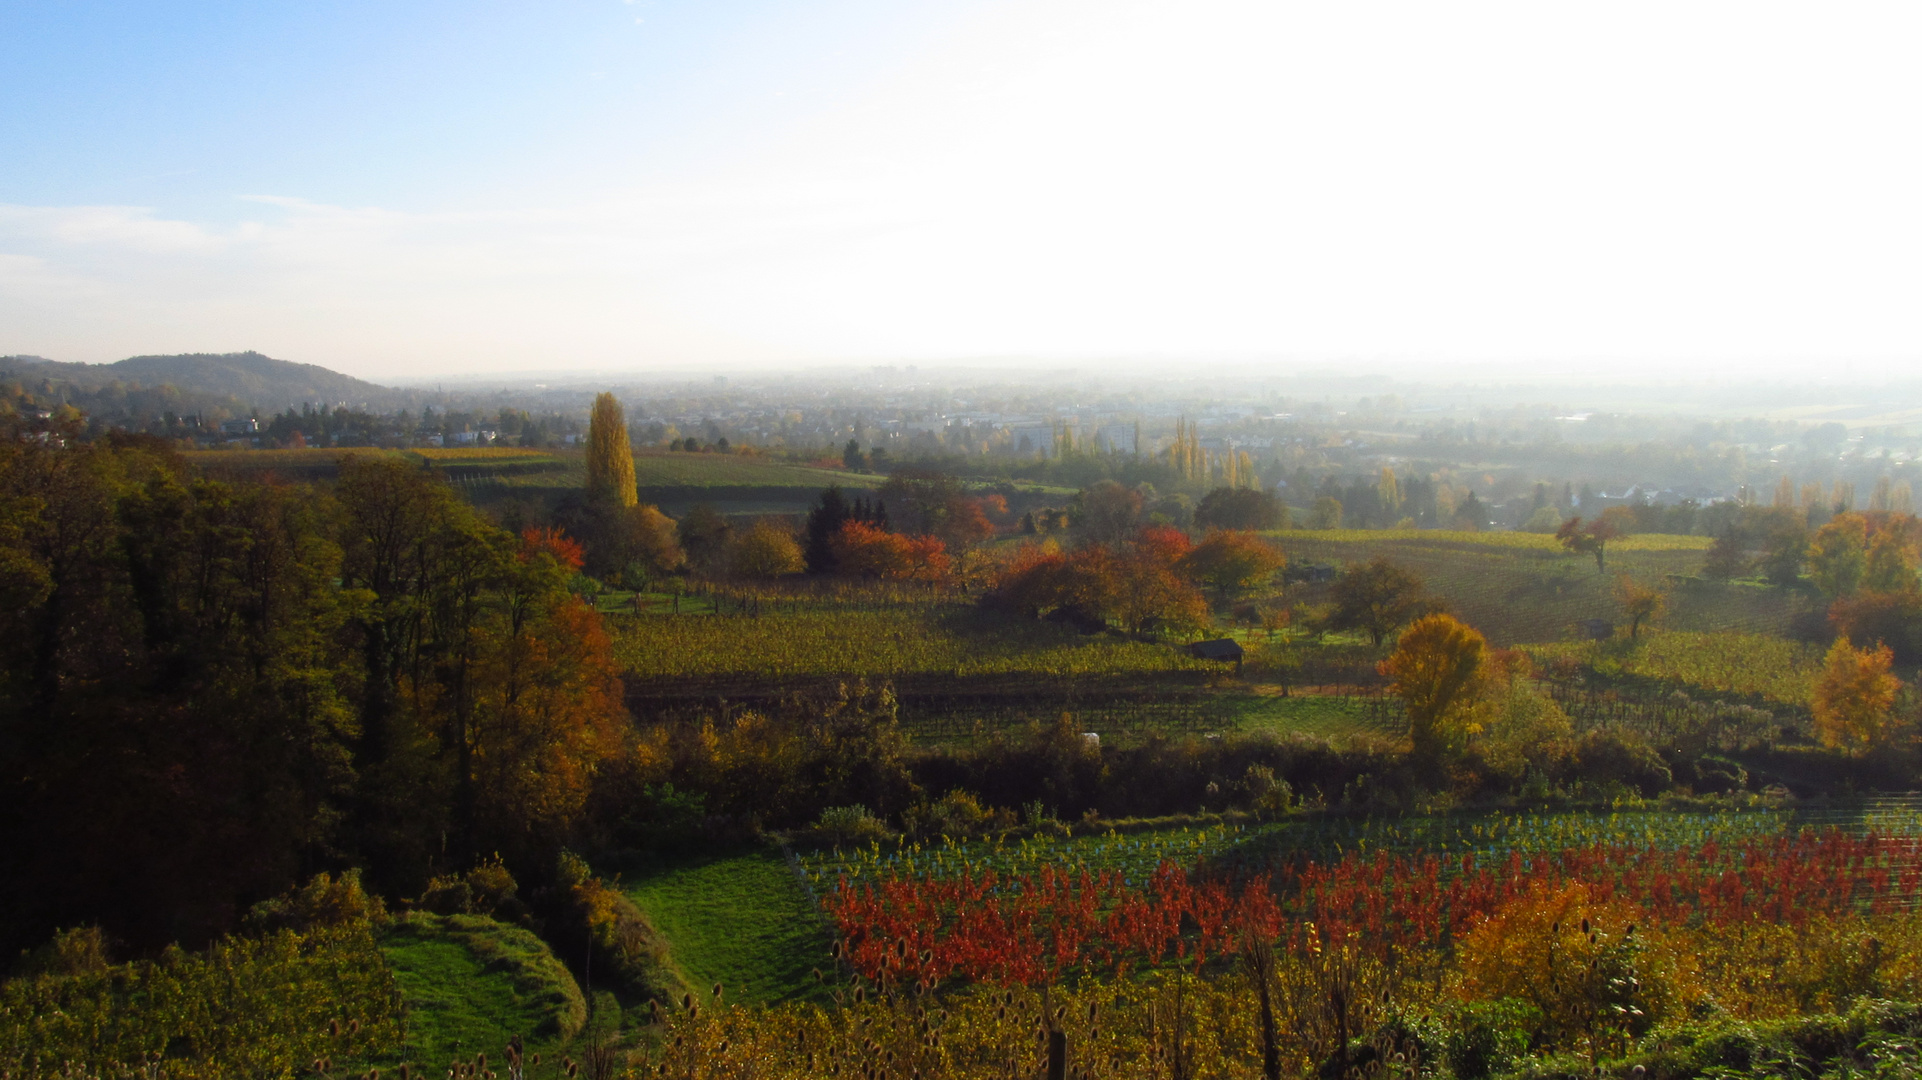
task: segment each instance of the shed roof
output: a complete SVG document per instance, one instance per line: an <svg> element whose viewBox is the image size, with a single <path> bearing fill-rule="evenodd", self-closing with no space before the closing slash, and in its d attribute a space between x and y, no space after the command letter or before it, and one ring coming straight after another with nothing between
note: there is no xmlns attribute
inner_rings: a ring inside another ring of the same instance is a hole
<svg viewBox="0 0 1922 1080"><path fill-rule="evenodd" d="M1240 661L1243 657L1243 648L1236 640L1223 638L1191 643L1189 648L1190 654L1203 659L1223 661Z"/></svg>

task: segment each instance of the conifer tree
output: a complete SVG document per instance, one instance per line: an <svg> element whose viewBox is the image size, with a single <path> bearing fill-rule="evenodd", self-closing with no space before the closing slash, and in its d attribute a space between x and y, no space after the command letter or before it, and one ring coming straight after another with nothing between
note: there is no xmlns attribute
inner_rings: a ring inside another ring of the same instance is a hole
<svg viewBox="0 0 1922 1080"><path fill-rule="evenodd" d="M610 391L596 395L590 416L586 469L588 494L591 501L611 501L622 507L632 507L638 503L635 470L622 407Z"/></svg>

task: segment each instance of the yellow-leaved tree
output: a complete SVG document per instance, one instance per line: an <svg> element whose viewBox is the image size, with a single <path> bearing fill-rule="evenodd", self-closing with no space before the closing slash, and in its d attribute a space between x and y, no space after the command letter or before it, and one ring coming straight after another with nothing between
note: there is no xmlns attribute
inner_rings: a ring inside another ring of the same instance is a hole
<svg viewBox="0 0 1922 1080"><path fill-rule="evenodd" d="M1825 667L1813 693L1812 708L1818 735L1826 746L1848 750L1859 755L1886 739L1892 710L1901 683L1890 672L1894 655L1888 645L1857 649L1846 636L1838 638L1826 658Z"/></svg>
<svg viewBox="0 0 1922 1080"><path fill-rule="evenodd" d="M611 392L602 392L595 397L591 410L586 461L587 489L590 500L609 500L623 507L631 507L638 503L635 470L622 407Z"/></svg>
<svg viewBox="0 0 1922 1080"><path fill-rule="evenodd" d="M1394 653L1379 665L1379 671L1392 680L1392 690L1406 703L1415 760L1433 763L1452 745L1479 731L1474 712L1484 697L1487 641L1478 631L1447 614L1437 613L1418 619L1402 633Z"/></svg>

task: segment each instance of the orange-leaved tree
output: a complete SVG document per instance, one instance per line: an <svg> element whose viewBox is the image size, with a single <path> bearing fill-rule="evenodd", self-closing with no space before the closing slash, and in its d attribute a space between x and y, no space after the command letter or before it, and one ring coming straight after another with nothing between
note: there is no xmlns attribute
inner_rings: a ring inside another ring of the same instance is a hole
<svg viewBox="0 0 1922 1080"><path fill-rule="evenodd" d="M1615 597L1623 615L1630 622L1630 639L1637 639L1643 626L1659 621L1667 611L1668 592L1661 587L1642 583L1624 574L1618 577L1614 591Z"/></svg>
<svg viewBox="0 0 1922 1080"><path fill-rule="evenodd" d="M1605 552L1607 543L1619 535L1620 531L1616 523L1605 516L1599 517L1585 526L1580 515L1568 519L1556 532L1556 537L1570 554L1593 554L1599 572L1605 572Z"/></svg>
<svg viewBox="0 0 1922 1080"><path fill-rule="evenodd" d="M1184 557L1184 567L1196 579L1214 589L1223 600L1233 599L1268 580L1285 566L1286 560L1281 550L1248 531L1217 530L1209 534Z"/></svg>
<svg viewBox="0 0 1922 1080"><path fill-rule="evenodd" d="M928 535L911 536L889 532L868 522L848 521L841 526L831 543L838 572L845 575L869 578L939 582L945 580L950 566L945 544L938 536Z"/></svg>
<svg viewBox="0 0 1922 1080"><path fill-rule="evenodd" d="M1883 742L1889 733L1892 709L1901 683L1890 673L1894 655L1888 645L1857 649L1846 636L1839 637L1829 652L1812 697L1811 703L1818 735L1826 746L1848 750L1858 755Z"/></svg>
<svg viewBox="0 0 1922 1080"><path fill-rule="evenodd" d="M1379 672L1392 680L1392 690L1404 700L1409 720L1409 734L1417 760L1435 762L1449 747L1479 730L1474 714L1484 695L1487 643L1482 634L1449 615L1438 613L1419 618L1402 633L1394 653L1378 665Z"/></svg>

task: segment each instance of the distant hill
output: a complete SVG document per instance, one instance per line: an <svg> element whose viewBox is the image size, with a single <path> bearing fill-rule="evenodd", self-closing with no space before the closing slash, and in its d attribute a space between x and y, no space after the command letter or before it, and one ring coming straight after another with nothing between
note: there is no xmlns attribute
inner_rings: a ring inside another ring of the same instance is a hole
<svg viewBox="0 0 1922 1080"><path fill-rule="evenodd" d="M0 357L0 372L19 378L43 378L65 382L81 390L96 390L117 382L151 388L169 384L185 394L205 394L234 399L270 413L310 403L381 407L396 404L415 395L361 380L316 365L282 361L252 351L240 353L137 356L109 364L68 363L23 356Z"/></svg>

